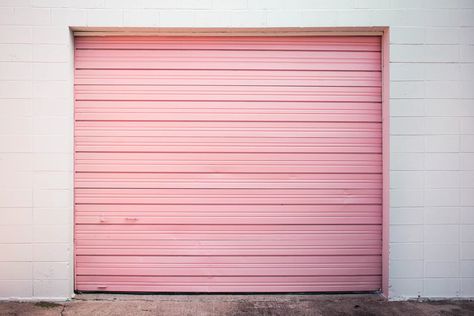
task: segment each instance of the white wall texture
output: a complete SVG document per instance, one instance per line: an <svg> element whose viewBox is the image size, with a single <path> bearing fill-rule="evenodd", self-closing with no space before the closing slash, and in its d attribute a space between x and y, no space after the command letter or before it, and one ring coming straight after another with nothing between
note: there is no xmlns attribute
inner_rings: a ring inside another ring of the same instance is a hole
<svg viewBox="0 0 474 316"><path fill-rule="evenodd" d="M390 298L397 299L416 297L474 297L474 0L162 0L0 0L0 298L18 298L31 299L52 298L63 299L73 296L72 250L73 246L73 173L72 38L68 26L161 27L289 27L390 26L391 115L390 140L391 144L390 257Z"/></svg>

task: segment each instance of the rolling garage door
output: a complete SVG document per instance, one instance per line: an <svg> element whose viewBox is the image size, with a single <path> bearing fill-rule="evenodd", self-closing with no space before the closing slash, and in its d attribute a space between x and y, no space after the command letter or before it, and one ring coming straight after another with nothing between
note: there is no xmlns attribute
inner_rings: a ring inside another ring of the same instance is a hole
<svg viewBox="0 0 474 316"><path fill-rule="evenodd" d="M78 37L75 41L75 231L76 289L81 291L204 292L372 291L381 288L382 174L381 72L380 37Z"/></svg>

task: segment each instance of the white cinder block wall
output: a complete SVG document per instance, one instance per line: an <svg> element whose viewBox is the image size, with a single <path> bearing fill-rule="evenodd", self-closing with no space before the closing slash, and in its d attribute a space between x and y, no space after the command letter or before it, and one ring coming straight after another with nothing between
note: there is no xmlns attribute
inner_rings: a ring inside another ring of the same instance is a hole
<svg viewBox="0 0 474 316"><path fill-rule="evenodd" d="M474 0L153 0L0 0L0 298L68 298L73 295L72 250L73 231L72 180L73 161L72 38L68 26L207 27L287 27L390 26L391 122L390 295L394 299L417 297L473 297L474 291Z"/></svg>

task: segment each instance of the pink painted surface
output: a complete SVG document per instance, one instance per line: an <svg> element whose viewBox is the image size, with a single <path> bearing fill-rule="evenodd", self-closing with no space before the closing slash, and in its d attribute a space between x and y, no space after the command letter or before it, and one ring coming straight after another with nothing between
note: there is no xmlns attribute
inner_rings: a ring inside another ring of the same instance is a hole
<svg viewBox="0 0 474 316"><path fill-rule="evenodd" d="M374 291L382 287L382 213L383 165L381 43L381 37L76 37L75 64L75 235L76 289L82 291L203 292Z"/></svg>

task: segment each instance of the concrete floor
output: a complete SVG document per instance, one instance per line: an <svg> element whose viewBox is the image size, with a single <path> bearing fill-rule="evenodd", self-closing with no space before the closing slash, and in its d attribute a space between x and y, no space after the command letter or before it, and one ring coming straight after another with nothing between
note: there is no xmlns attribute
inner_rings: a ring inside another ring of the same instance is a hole
<svg viewBox="0 0 474 316"><path fill-rule="evenodd" d="M78 295L74 300L64 303L40 302L0 302L0 315L85 315L89 316L102 315L164 315L168 316L179 315L280 315L284 316L295 315L357 315L361 316L406 315L425 315L429 316L442 315L470 316L474 315L474 301L464 301L388 302L376 295L129 295L84 294Z"/></svg>

